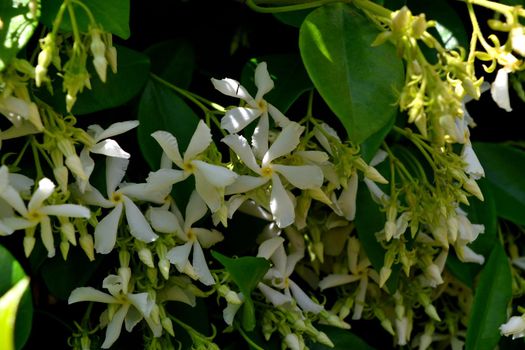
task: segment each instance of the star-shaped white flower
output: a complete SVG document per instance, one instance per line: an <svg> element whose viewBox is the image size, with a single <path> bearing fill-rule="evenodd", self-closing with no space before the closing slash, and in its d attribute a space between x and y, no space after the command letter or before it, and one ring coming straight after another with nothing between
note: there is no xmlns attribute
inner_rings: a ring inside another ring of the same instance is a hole
<svg viewBox="0 0 525 350"><path fill-rule="evenodd" d="M525 319L523 315L521 316L513 316L505 323L499 327L501 335L508 336L512 335L512 339L521 338L525 336Z"/></svg>
<svg viewBox="0 0 525 350"><path fill-rule="evenodd" d="M277 224L281 229L290 225L295 221L295 211L293 202L283 185L280 176L284 177L290 184L299 189L311 189L321 187L323 182L323 173L319 167L312 165L299 165L295 166L273 163L277 159L290 153L298 146L300 136L305 128L294 122L290 122L277 137L271 146L262 157L261 166L257 162L254 152L244 137L239 135L229 135L222 139L238 156L248 168L255 172L259 177L245 175L239 177L235 183L227 188L227 193L231 194L247 192L261 186L270 181L272 182L270 198L270 210Z"/></svg>
<svg viewBox="0 0 525 350"><path fill-rule="evenodd" d="M148 293L128 293L124 284L130 282L117 275L109 275L103 281L103 287L107 289L110 293L105 293L91 287L81 287L73 290L68 300L68 304L85 301L105 303L117 307L109 322L106 329L106 336L104 342L101 347L105 349L110 348L120 335L123 323L125 323L126 330L129 332L144 318L155 336L158 337L162 334L162 327L160 323L155 322L152 318L152 311L155 305L155 302Z"/></svg>
<svg viewBox="0 0 525 350"><path fill-rule="evenodd" d="M170 185L164 186L150 182L143 184L121 184L121 182L125 174L129 161L122 158L108 157L106 160L106 181L107 199L95 188L90 186L80 198L87 204L107 208L113 208L109 214L107 215L96 225L94 234L95 240L95 249L98 253L105 254L110 253L116 242L117 232L123 210L124 211L131 235L140 240L146 242L151 242L159 238L153 231L141 211L131 198L161 204L165 198L169 193L171 189ZM116 189L120 183L120 188Z"/></svg>
<svg viewBox="0 0 525 350"><path fill-rule="evenodd" d="M252 140L255 153L261 156L267 151L268 145L269 122L268 115L272 117L278 126L284 127L289 123L289 119L274 106L263 99L264 95L273 89L274 84L268 72L266 62L262 62L257 65L255 72L255 84L258 90L254 99L238 81L228 78L220 80L215 79L211 79L215 88L226 95L239 98L243 100L247 103L247 107L239 107L228 110L221 121L221 127L231 133L237 133L241 131L250 123L259 117L259 121L253 135Z"/></svg>
<svg viewBox="0 0 525 350"><path fill-rule="evenodd" d="M224 167L207 163L199 159L199 155L205 151L212 142L211 132L207 125L201 120L198 125L183 156L180 154L177 140L171 133L164 131L156 131L151 135L159 144L169 159L182 170L171 170L173 180L172 184L186 179L193 174L195 178L195 186L198 193L213 213L219 210L224 200L224 188L234 182L238 175L234 172Z"/></svg>
<svg viewBox="0 0 525 350"><path fill-rule="evenodd" d="M153 227L156 231L164 233L175 233L179 239L185 243L169 250L166 256L170 261L181 272L186 274L191 277L200 281L206 285L213 285L215 282L206 262L202 248L208 248L217 243L223 240L223 235L218 230L193 227L196 222L205 216L207 209L206 205L198 193L195 190L190 197L186 210L184 219L174 204L171 211L160 208L151 208L148 214ZM189 256L193 250L192 262L189 261Z"/></svg>

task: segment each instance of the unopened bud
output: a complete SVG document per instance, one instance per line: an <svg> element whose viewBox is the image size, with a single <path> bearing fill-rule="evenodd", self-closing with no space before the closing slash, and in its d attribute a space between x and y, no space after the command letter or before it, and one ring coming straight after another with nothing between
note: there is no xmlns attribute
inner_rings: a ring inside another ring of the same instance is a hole
<svg viewBox="0 0 525 350"><path fill-rule="evenodd" d="M405 6L402 6L404 7L397 11L392 14L392 21L391 25L392 31L396 33L405 34L407 28L411 19L412 15L409 9Z"/></svg>
<svg viewBox="0 0 525 350"><path fill-rule="evenodd" d="M67 257L69 249L69 242L65 241L61 241L60 245L59 246L62 256L64 260L67 260Z"/></svg>
<svg viewBox="0 0 525 350"><path fill-rule="evenodd" d="M470 178L463 184L463 188L470 193L476 197L481 201L484 201L484 198L480 188L475 180L471 178Z"/></svg>
<svg viewBox="0 0 525 350"><path fill-rule="evenodd" d="M94 261L95 260L94 253L94 245L93 238L91 235L87 234L82 234L79 238L79 242L81 247L90 261Z"/></svg>
<svg viewBox="0 0 525 350"><path fill-rule="evenodd" d="M168 259L164 258L159 260L158 265L159 270L164 278L164 279L168 280L169 278L170 265L171 265Z"/></svg>
<svg viewBox="0 0 525 350"><path fill-rule="evenodd" d="M35 245L36 241L33 235L29 236L27 234L24 238L23 242L24 252L26 257L29 257Z"/></svg>
<svg viewBox="0 0 525 350"><path fill-rule="evenodd" d="M153 261L153 257L151 251L146 247L142 247L144 248L139 249L138 254L139 258L144 264L150 268L154 268L155 266Z"/></svg>
<svg viewBox="0 0 525 350"><path fill-rule="evenodd" d="M421 14L414 18L415 19L412 24L412 28L413 36L417 39L421 37L425 32L427 27L427 23L426 21L425 14Z"/></svg>
<svg viewBox="0 0 525 350"><path fill-rule="evenodd" d="M161 319L161 324L164 329L173 337L175 336L173 326L172 320L167 317L165 317Z"/></svg>

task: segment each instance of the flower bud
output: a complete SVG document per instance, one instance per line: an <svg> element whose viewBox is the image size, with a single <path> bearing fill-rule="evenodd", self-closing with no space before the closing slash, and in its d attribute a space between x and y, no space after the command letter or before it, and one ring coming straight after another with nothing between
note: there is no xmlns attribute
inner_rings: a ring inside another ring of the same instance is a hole
<svg viewBox="0 0 525 350"><path fill-rule="evenodd" d="M69 246L70 246L68 241L61 241L61 242L59 246L62 256L64 260L67 260L68 250L69 252Z"/></svg>
<svg viewBox="0 0 525 350"><path fill-rule="evenodd" d="M26 257L29 257L35 245L36 241L33 235L26 235L24 238L23 242L24 252Z"/></svg>
<svg viewBox="0 0 525 350"><path fill-rule="evenodd" d="M154 268L155 266L153 261L153 257L151 251L145 246L141 248L140 248L138 252L139 259L148 267L150 268Z"/></svg>
<svg viewBox="0 0 525 350"><path fill-rule="evenodd" d="M397 11L392 14L392 18L391 27L393 32L397 34L402 34L400 35L406 34L406 31L412 16L412 15L410 11L406 6L402 6L404 7Z"/></svg>

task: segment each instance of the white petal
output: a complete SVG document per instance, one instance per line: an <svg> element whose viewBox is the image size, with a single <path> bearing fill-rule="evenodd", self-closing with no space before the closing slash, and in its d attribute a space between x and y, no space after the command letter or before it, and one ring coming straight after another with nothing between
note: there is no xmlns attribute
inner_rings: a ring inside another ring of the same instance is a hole
<svg viewBox="0 0 525 350"><path fill-rule="evenodd" d="M259 246L258 250L257 257L262 257L268 259L272 256L278 247L283 245L284 241L284 238L283 238L279 236L266 240Z"/></svg>
<svg viewBox="0 0 525 350"><path fill-rule="evenodd" d="M199 160L192 161L192 165L196 168L195 172L199 172L202 177L214 187L224 188L227 186L232 184L238 176L235 172L225 167L207 163Z"/></svg>
<svg viewBox="0 0 525 350"><path fill-rule="evenodd" d="M171 169L166 168L162 168L154 172L150 172L146 180L147 183L150 183L156 187L164 187L173 185L186 179L189 175L185 175L185 172L181 170Z"/></svg>
<svg viewBox="0 0 525 350"><path fill-rule="evenodd" d="M118 303L117 299L111 295L100 291L94 288L90 287L80 287L73 290L70 295L68 299L68 304L84 301L98 302L105 303L109 304Z"/></svg>
<svg viewBox="0 0 525 350"><path fill-rule="evenodd" d="M128 166L129 160L121 158L107 157L106 160L106 181L107 195L109 199L112 194L121 182L124 176Z"/></svg>
<svg viewBox="0 0 525 350"><path fill-rule="evenodd" d="M506 336L519 334L525 332L525 321L523 317L521 316L513 316L504 324L503 324L499 327L501 334Z"/></svg>
<svg viewBox="0 0 525 350"><path fill-rule="evenodd" d="M165 209L157 208L150 208L148 211L148 218L154 230L163 233L172 233L178 231L183 231L175 215L171 212Z"/></svg>
<svg viewBox="0 0 525 350"><path fill-rule="evenodd" d="M25 215L27 212L24 202L19 194L12 186L8 185L3 189L1 190L0 194L0 198L1 198L6 202L21 215Z"/></svg>
<svg viewBox="0 0 525 350"><path fill-rule="evenodd" d="M152 300L148 298L148 293L143 292L145 293L128 294L127 297L133 306L135 306L140 312L144 317L148 317L150 314L152 310L153 304Z"/></svg>
<svg viewBox="0 0 525 350"><path fill-rule="evenodd" d="M374 156L369 165L372 166L372 167L377 165L384 161L387 157L388 156L387 152L386 152L382 150L380 148Z"/></svg>
<svg viewBox="0 0 525 350"><path fill-rule="evenodd" d="M267 113L263 113L261 116L252 136L251 140L254 154L258 159L262 159L268 150L269 134L269 122Z"/></svg>
<svg viewBox="0 0 525 350"><path fill-rule="evenodd" d="M213 213L220 209L224 197L223 190L216 187L210 184L207 180L200 172L194 173L195 181L195 187L200 196Z"/></svg>
<svg viewBox="0 0 525 350"><path fill-rule="evenodd" d="M329 157L327 153L322 151L298 151L294 152L294 154L299 156L309 163L312 163L320 165L328 165L329 163Z"/></svg>
<svg viewBox="0 0 525 350"><path fill-rule="evenodd" d="M54 257L55 253L53 234L50 220L48 216L44 216L41 220L40 222L41 230L41 238L44 245L48 252L48 258Z"/></svg>
<svg viewBox="0 0 525 350"><path fill-rule="evenodd" d="M480 178L485 176L484 169L480 163L478 158L475 153L470 142L466 142L462 150L461 156L462 160L466 163L465 172L471 175L476 180Z"/></svg>
<svg viewBox="0 0 525 350"><path fill-rule="evenodd" d="M251 148L247 140L243 136L237 135L229 135L220 140L231 148L237 155L245 165L259 175L261 172L260 166L257 163L255 157Z"/></svg>
<svg viewBox="0 0 525 350"><path fill-rule="evenodd" d="M323 182L323 174L320 168L316 166L311 165L307 165L293 166L276 164L271 166L275 171L282 175L294 186L301 189L307 189L318 188L322 186Z"/></svg>
<svg viewBox="0 0 525 350"><path fill-rule="evenodd" d="M8 226L1 221L3 220L0 220L0 236L4 236L11 235L14 231L14 229L9 226Z"/></svg>
<svg viewBox="0 0 525 350"><path fill-rule="evenodd" d="M89 205L93 205L105 208L109 208L114 207L115 204L112 202L103 197L103 196L95 187L87 186L89 187L80 197L81 201Z"/></svg>
<svg viewBox="0 0 525 350"><path fill-rule="evenodd" d="M90 210L84 206L72 204L62 204L60 205L49 205L44 207L40 209L41 212L48 215L81 218L90 218Z"/></svg>
<svg viewBox="0 0 525 350"><path fill-rule="evenodd" d="M284 188L278 176L274 174L272 177L272 186L270 202L270 208L274 219L279 228L283 228L289 226L294 222L295 218L294 206L287 192Z"/></svg>
<svg viewBox="0 0 525 350"><path fill-rule="evenodd" d="M267 104L268 111L270 115L277 125L282 128L286 127L290 122L290 120L281 112L274 106L270 104Z"/></svg>
<svg viewBox="0 0 525 350"><path fill-rule="evenodd" d="M186 151L184 155L184 161L187 162L195 158L199 154L205 151L212 142L212 138L211 131L204 121L200 120L196 129L190 141Z"/></svg>
<svg viewBox="0 0 525 350"><path fill-rule="evenodd" d="M125 207L126 217L129 227L131 235L140 240L147 243L155 241L159 237L153 231L140 210L129 198L124 196L123 198Z"/></svg>
<svg viewBox="0 0 525 350"><path fill-rule="evenodd" d="M188 262L190 252L194 242L188 242L183 245L174 247L167 252L166 257L170 262L176 266L179 271L182 271L184 267Z"/></svg>
<svg viewBox="0 0 525 350"><path fill-rule="evenodd" d="M193 191L191 195L186 208L185 217L185 221L183 229L186 231L193 226L193 224L205 216L207 209L206 204L197 192Z"/></svg>
<svg viewBox="0 0 525 350"><path fill-rule="evenodd" d="M98 142L103 139L104 139L124 133L138 126L139 125L139 121L135 120L130 121L118 122L111 125L106 129L99 133L95 135L95 141Z"/></svg>
<svg viewBox="0 0 525 350"><path fill-rule="evenodd" d="M41 207L43 202L54 192L55 186L52 181L47 178L44 178L39 181L37 190L34 193L29 202L28 207L30 211Z"/></svg>
<svg viewBox="0 0 525 350"><path fill-rule="evenodd" d="M171 186L158 187L150 183L141 183L137 184L124 184L117 192L134 199L144 201L160 204L164 204L166 197L171 193Z"/></svg>
<svg viewBox="0 0 525 350"><path fill-rule="evenodd" d="M287 257L284 245L280 244L270 258L274 265L274 267L269 270L267 274L273 273L275 278L275 276L282 278L289 276L286 274L288 257Z"/></svg>
<svg viewBox="0 0 525 350"><path fill-rule="evenodd" d="M183 166L183 161L179 151L179 148L177 140L172 134L166 131L157 131L150 135L159 143L159 144L168 158L180 168L184 167Z"/></svg>
<svg viewBox="0 0 525 350"><path fill-rule="evenodd" d="M246 126L252 122L262 114L261 110L252 108L241 107L237 107L227 111L221 120L221 127L226 130L230 133L237 133L243 130Z"/></svg>
<svg viewBox="0 0 525 350"><path fill-rule="evenodd" d="M257 86L258 90L256 97L254 98L258 101L267 93L274 88L274 83L270 76L268 71L266 62L262 62L257 65L255 72L255 85Z"/></svg>
<svg viewBox="0 0 525 350"><path fill-rule="evenodd" d="M360 277L355 275L343 274L332 274L323 278L319 283L319 288L322 290L354 282L360 280Z"/></svg>
<svg viewBox="0 0 525 350"><path fill-rule="evenodd" d="M144 318L143 316L136 307L130 307L126 315L125 320L125 327L128 332L131 332L136 325Z"/></svg>
<svg viewBox="0 0 525 350"><path fill-rule="evenodd" d="M233 323L234 318L237 312L243 304L233 304L229 303L223 311L223 318L226 323L227 324L231 326Z"/></svg>
<svg viewBox="0 0 525 350"><path fill-rule="evenodd" d="M491 86L491 94L493 99L499 107L503 109L508 112L512 111L510 104L509 90L508 83L508 75L510 71L508 68L502 68L498 70L498 71L495 79Z"/></svg>
<svg viewBox="0 0 525 350"><path fill-rule="evenodd" d="M296 148L299 143L301 134L304 130L304 127L295 122L291 122L288 126L284 128L271 146L268 151L264 156L263 160L263 164L267 164L280 157L289 154Z"/></svg>
<svg viewBox="0 0 525 350"><path fill-rule="evenodd" d="M244 87L237 81L233 79L227 78L219 80L212 78L212 83L217 90L224 94L232 97L236 97L242 99L246 101L253 101L253 99Z"/></svg>
<svg viewBox="0 0 525 350"><path fill-rule="evenodd" d="M224 239L224 237L219 231L212 229L212 230L201 228L192 228L193 233L196 235L198 240L200 244L203 248L208 248Z"/></svg>
<svg viewBox="0 0 525 350"><path fill-rule="evenodd" d="M95 161L91 158L89 152L91 151L86 147L84 147L80 153L79 158L85 175L88 180L94 170L95 165ZM77 184L79 188L81 193L84 193L86 189L88 184L87 180L79 179L81 178L77 177Z"/></svg>
<svg viewBox="0 0 525 350"><path fill-rule="evenodd" d="M112 251L116 241L117 231L118 226L122 212L123 206L120 202L113 210L96 225L94 234L95 242L95 249L98 253L103 254L107 254Z"/></svg>
<svg viewBox="0 0 525 350"><path fill-rule="evenodd" d="M194 270L200 281L204 284L208 286L215 284L215 281L208 267L205 259L204 254L200 245L199 242L195 242L193 246L193 260L192 265Z"/></svg>
<svg viewBox="0 0 525 350"><path fill-rule="evenodd" d="M311 312L317 314L323 310L323 306L319 305L312 301L300 287L291 280L289 280L289 286L296 301L300 308L304 311Z"/></svg>
<svg viewBox="0 0 525 350"><path fill-rule="evenodd" d="M390 197L381 190L376 183L372 181L367 178L363 179L369 190L372 198L376 203L380 204L389 199Z"/></svg>
<svg viewBox="0 0 525 350"><path fill-rule="evenodd" d="M101 347L105 349L110 348L120 335L122 327L123 322L126 315L131 304L124 304L114 314L112 319L109 323L107 327L106 333L106 337Z"/></svg>
<svg viewBox="0 0 525 350"><path fill-rule="evenodd" d="M23 195L25 194L29 195L30 193L30 188L33 186L34 182L33 180L21 174L13 173L9 173L8 176L8 180L10 184L15 190Z"/></svg>
<svg viewBox="0 0 525 350"><path fill-rule="evenodd" d="M263 294L273 305L278 306L282 305L286 303L290 303L292 300L290 296L281 293L273 289L262 283L259 283L258 286L259 289Z"/></svg>
<svg viewBox="0 0 525 350"><path fill-rule="evenodd" d="M358 185L358 176L355 171L348 180L347 187L343 189L337 203L342 212L346 219L350 221L354 220L355 216L356 208L356 200Z"/></svg>
<svg viewBox="0 0 525 350"><path fill-rule="evenodd" d="M225 192L226 195L235 194L245 193L261 186L268 182L270 178L264 177L257 177L244 175L240 175L237 179L232 185L226 187Z"/></svg>
<svg viewBox="0 0 525 350"><path fill-rule="evenodd" d="M295 269L296 264L301 260L302 260L304 256L304 252L303 250L299 250L287 256L285 269L283 275L286 276L290 276L293 272Z"/></svg>
<svg viewBox="0 0 525 350"><path fill-rule="evenodd" d="M130 154L126 152L121 148L117 142L111 139L106 139L96 144L89 150L93 153L105 155L109 157L125 158L126 159L130 158Z"/></svg>

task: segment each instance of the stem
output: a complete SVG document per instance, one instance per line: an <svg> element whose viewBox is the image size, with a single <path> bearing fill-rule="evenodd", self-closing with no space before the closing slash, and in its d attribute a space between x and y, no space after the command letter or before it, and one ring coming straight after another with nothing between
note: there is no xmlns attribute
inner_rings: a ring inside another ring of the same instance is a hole
<svg viewBox="0 0 525 350"><path fill-rule="evenodd" d="M364 10L371 12L378 16L385 17L389 19L390 19L392 12L384 7L373 2L369 0L353 0L352 2L358 7Z"/></svg>
<svg viewBox="0 0 525 350"><path fill-rule="evenodd" d="M35 167L37 174L36 179L42 179L44 176L40 160L38 153L38 149L36 145L34 137L31 140L31 145L34 161Z"/></svg>
<svg viewBox="0 0 525 350"><path fill-rule="evenodd" d="M250 346L256 350L264 350L263 348L259 346L252 340L248 336L241 327L238 327L237 329L241 335Z"/></svg>
<svg viewBox="0 0 525 350"><path fill-rule="evenodd" d="M286 12L303 10L321 6L329 3L342 2L346 2L350 0L317 0L308 2L304 2L292 5L279 6L273 7L262 7L257 4L255 0L246 0L246 3L249 8L257 12L264 13L279 13ZM274 3L278 3L278 1L271 1Z"/></svg>
<svg viewBox="0 0 525 350"><path fill-rule="evenodd" d="M60 25L62 21L63 17L65 11L68 6L68 4L67 0L65 1L64 1L60 7L56 16L53 22L53 26L52 35L54 38L58 32Z"/></svg>
<svg viewBox="0 0 525 350"><path fill-rule="evenodd" d="M521 8L516 9L516 7L494 2L493 1L483 0L461 0L467 2L467 4L472 4L484 7L491 10L502 13L510 11L514 11L516 10L519 16L525 17L525 9Z"/></svg>
<svg viewBox="0 0 525 350"><path fill-rule="evenodd" d="M68 12L70 16L71 23L73 31L74 38L75 42L81 42L80 32L79 31L77 22L73 7L71 4L71 3L68 2L67 6Z"/></svg>
<svg viewBox="0 0 525 350"><path fill-rule="evenodd" d="M202 103L191 93L184 89L178 87L168 82L157 75L153 73L150 73L150 76L155 80L178 93L184 97L188 99L198 106L206 115L210 112L209 108L208 108Z"/></svg>
<svg viewBox="0 0 525 350"><path fill-rule="evenodd" d="M97 23L89 8L82 2L78 0L69 0L76 5L80 6L82 8L89 18L90 21L92 25L96 25Z"/></svg>

